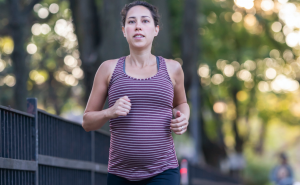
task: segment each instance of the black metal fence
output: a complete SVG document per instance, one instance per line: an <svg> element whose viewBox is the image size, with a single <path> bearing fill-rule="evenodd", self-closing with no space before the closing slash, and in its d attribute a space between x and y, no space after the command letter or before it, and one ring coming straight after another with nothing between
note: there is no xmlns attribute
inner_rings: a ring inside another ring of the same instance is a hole
<svg viewBox="0 0 300 185"><path fill-rule="evenodd" d="M34 97L27 99L27 113L2 106L0 108L0 185L83 185L106 184L106 178L110 139L110 134L102 130L87 132L83 129L80 123L74 122L46 112L37 108L37 101Z"/></svg>
<svg viewBox="0 0 300 185"><path fill-rule="evenodd" d="M27 113L6 107L0 105L0 185L97 185L106 185L107 168L110 142L110 134L101 130L87 132L82 128L81 123L74 122L52 114L37 108L37 99L33 98L27 98ZM189 184L218 185L238 185L237 181L212 171L208 171L200 167L189 165Z"/></svg>

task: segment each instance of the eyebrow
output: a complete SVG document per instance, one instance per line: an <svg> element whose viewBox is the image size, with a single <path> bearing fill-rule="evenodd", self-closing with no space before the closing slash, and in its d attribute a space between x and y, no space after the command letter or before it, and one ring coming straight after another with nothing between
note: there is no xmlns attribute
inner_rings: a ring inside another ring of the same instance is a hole
<svg viewBox="0 0 300 185"><path fill-rule="evenodd" d="M133 16L130 17L128 17L128 19L131 18L137 18ZM149 16L141 16L144 17L148 17L151 18Z"/></svg>

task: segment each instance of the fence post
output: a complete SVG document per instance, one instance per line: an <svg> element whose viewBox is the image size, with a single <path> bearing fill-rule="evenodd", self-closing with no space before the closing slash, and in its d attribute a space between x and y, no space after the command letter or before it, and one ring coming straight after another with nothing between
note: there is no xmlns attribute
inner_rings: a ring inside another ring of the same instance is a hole
<svg viewBox="0 0 300 185"><path fill-rule="evenodd" d="M34 116L34 124L33 122L34 128L34 133L33 137L35 138L35 160L36 164L35 179L35 185L38 185L39 183L38 165L38 122L37 105L37 98L27 98L27 113L33 114Z"/></svg>
<svg viewBox="0 0 300 185"><path fill-rule="evenodd" d="M95 163L95 131L91 131L91 155L92 155L91 157L92 163ZM94 168L91 172L91 179L92 177L91 181L92 185L95 185L95 170Z"/></svg>

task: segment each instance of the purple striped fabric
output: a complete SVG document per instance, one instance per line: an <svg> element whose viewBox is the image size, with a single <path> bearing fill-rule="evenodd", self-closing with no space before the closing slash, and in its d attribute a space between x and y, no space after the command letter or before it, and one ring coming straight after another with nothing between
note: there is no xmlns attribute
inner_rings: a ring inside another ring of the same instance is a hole
<svg viewBox="0 0 300 185"><path fill-rule="evenodd" d="M131 109L127 116L120 116L110 120L110 129L111 135L108 168L108 172L125 178L132 181L139 181L156 175L168 169L179 167L170 128L170 124L172 117L172 107L174 92L172 82L167 71L166 64L164 58L159 55L159 69L156 75L149 78L139 79L127 75L123 70L124 61L126 57L122 56L118 61L111 78L108 88L108 95L109 107L112 107L118 99L124 96L128 96L131 101Z"/></svg>

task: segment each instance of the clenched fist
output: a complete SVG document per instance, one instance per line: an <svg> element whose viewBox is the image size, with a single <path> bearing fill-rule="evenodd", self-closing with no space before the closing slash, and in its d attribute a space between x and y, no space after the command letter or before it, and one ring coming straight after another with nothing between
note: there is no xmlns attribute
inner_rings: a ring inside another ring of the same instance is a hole
<svg viewBox="0 0 300 185"><path fill-rule="evenodd" d="M171 120L170 128L174 133L178 135L182 135L185 131L186 132L188 124L188 121L185 115L179 111L177 111L175 116L176 118Z"/></svg>
<svg viewBox="0 0 300 185"><path fill-rule="evenodd" d="M129 100L128 96L124 96L120 98L115 102L115 104L110 108L110 112L111 118L116 118L120 116L126 116L129 112L131 108L130 98Z"/></svg>

